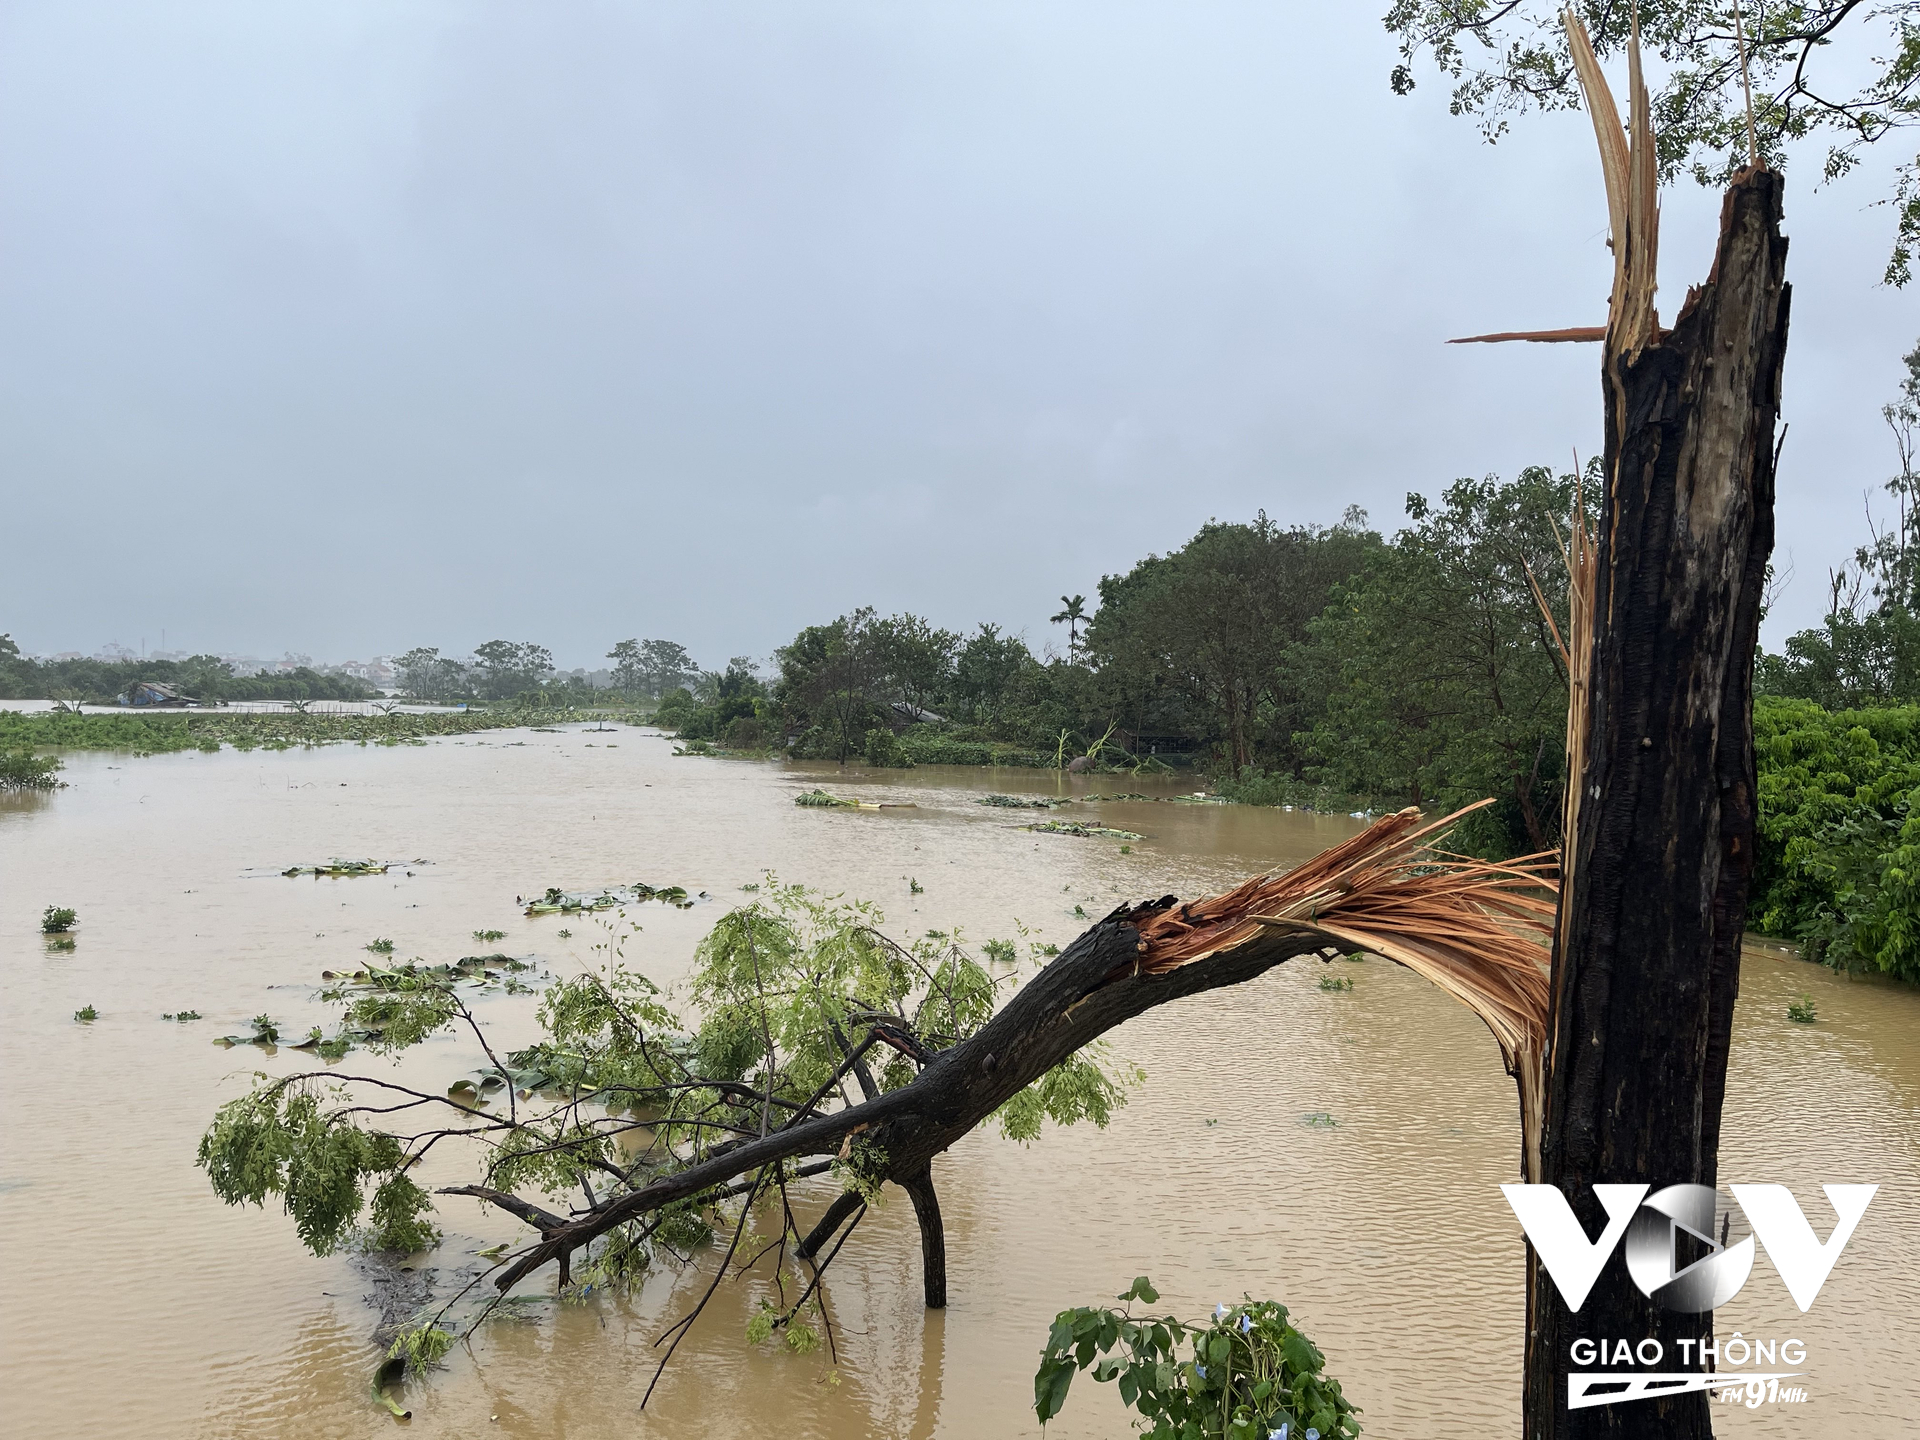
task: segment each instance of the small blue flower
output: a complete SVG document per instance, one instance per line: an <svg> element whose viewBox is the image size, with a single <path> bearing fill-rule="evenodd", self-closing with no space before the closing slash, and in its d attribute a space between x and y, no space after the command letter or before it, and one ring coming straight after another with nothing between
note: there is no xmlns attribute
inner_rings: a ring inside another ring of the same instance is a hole
<svg viewBox="0 0 1920 1440"><path fill-rule="evenodd" d="M1196 1375L1202 1379L1206 1378L1207 1372L1205 1366L1196 1364L1195 1369Z"/></svg>
<svg viewBox="0 0 1920 1440"><path fill-rule="evenodd" d="M1238 1326L1243 1334L1248 1333L1254 1328L1254 1323L1249 1315L1243 1313L1239 1319Z"/></svg>
<svg viewBox="0 0 1920 1440"><path fill-rule="evenodd" d="M1213 1318L1216 1323L1223 1319L1230 1313L1229 1308L1223 1303L1218 1303L1214 1309L1213 1314Z"/></svg>
<svg viewBox="0 0 1920 1440"><path fill-rule="evenodd" d="M1282 1422L1280 1428L1269 1431L1267 1440L1288 1440L1291 1422Z"/></svg>
<svg viewBox="0 0 1920 1440"><path fill-rule="evenodd" d="M1305 1440L1320 1440L1319 1433L1317 1428L1309 1428L1305 1433Z"/></svg>

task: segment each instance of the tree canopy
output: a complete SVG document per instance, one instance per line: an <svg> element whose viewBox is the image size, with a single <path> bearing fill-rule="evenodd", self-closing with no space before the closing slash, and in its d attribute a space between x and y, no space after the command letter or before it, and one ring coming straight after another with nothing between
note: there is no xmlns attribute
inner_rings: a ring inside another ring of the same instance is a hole
<svg viewBox="0 0 1920 1440"><path fill-rule="evenodd" d="M1920 0L1781 0L1737 6L1737 0L1581 0L1574 5L1601 60L1625 50L1637 18L1642 43L1665 64L1653 97L1653 118L1662 180L1689 172L1703 185L1719 185L1749 161L1751 148L1771 168L1782 169L1794 141L1825 140L1823 178L1836 179L1857 165L1868 148L1920 123ZM1414 90L1420 69L1430 67L1451 84L1451 113L1473 118L1490 141L1505 134L1513 118L1532 112L1580 108L1581 101L1559 0L1395 0L1383 21L1398 41L1402 57L1389 78L1397 94ZM1890 197L1896 231L1884 278L1894 286L1906 284L1920 231L1920 159L1899 163ZM1746 95L1750 80L1753 130L1749 137Z"/></svg>

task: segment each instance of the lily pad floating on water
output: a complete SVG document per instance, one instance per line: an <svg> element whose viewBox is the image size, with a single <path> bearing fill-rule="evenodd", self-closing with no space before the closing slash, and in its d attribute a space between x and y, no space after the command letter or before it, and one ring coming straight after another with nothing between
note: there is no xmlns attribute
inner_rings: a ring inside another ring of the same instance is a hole
<svg viewBox="0 0 1920 1440"><path fill-rule="evenodd" d="M1065 834L1084 838L1097 837L1107 837L1130 841L1144 839L1141 834L1120 829L1094 825L1086 825L1063 821L1049 821L1031 824L1021 828L1038 833Z"/></svg>
<svg viewBox="0 0 1920 1440"><path fill-rule="evenodd" d="M600 911L626 905L653 902L667 903L681 909L690 909L700 899L710 898L704 890L692 898L682 886L654 887L641 882L628 886L569 892L551 886L540 896L526 903L525 915L530 916Z"/></svg>
<svg viewBox="0 0 1920 1440"><path fill-rule="evenodd" d="M323 864L293 866L281 872L284 876L293 877L304 875L345 877L386 874L394 862L383 862L366 859L351 859L335 857Z"/></svg>

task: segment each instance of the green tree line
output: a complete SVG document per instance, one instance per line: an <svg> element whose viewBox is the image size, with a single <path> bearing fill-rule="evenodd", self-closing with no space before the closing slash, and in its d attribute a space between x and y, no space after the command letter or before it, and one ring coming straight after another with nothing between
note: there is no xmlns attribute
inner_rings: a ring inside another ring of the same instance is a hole
<svg viewBox="0 0 1920 1440"><path fill-rule="evenodd" d="M23 655L9 634L0 634L0 699L60 699L99 704L112 703L137 682L155 682L206 702L316 700L361 700L375 697L377 691L356 678L301 666L289 671L261 671L253 675L240 675L230 663L212 655L196 655L183 660L38 659Z"/></svg>

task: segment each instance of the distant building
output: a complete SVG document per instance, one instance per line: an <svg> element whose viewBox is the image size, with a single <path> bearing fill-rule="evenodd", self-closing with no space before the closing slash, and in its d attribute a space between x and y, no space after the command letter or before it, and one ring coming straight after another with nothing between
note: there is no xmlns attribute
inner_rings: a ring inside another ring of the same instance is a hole
<svg viewBox="0 0 1920 1440"><path fill-rule="evenodd" d="M122 705L136 707L170 707L175 708L199 705L200 701L184 695L169 686L156 682L142 681L133 683L117 700Z"/></svg>
<svg viewBox="0 0 1920 1440"><path fill-rule="evenodd" d="M904 700L898 700L891 703L892 728L901 731L915 724L944 724L946 717Z"/></svg>

